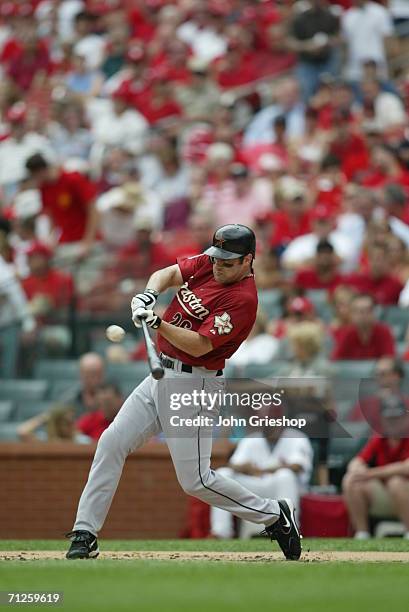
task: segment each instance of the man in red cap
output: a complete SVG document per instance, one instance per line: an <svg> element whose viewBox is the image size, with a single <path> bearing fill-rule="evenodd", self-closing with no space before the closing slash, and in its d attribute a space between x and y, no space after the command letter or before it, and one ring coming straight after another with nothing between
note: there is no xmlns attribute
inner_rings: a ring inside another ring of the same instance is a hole
<svg viewBox="0 0 409 612"><path fill-rule="evenodd" d="M67 307L69 304L73 294L73 282L71 276L56 269L51 266L52 251L45 245L39 242L35 242L27 252L28 262L30 273L28 277L22 281L23 287L30 304L30 307L34 314L41 317L50 313L55 309Z"/></svg>

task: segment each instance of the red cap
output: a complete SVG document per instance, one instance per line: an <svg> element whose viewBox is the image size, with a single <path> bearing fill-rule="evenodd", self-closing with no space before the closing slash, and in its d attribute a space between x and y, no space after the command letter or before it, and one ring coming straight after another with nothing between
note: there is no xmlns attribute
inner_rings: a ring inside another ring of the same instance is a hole
<svg viewBox="0 0 409 612"><path fill-rule="evenodd" d="M325 220L332 219L334 215L328 207L324 205L321 204L317 206L311 211L311 219L312 221L319 220Z"/></svg>
<svg viewBox="0 0 409 612"><path fill-rule="evenodd" d="M300 313L305 314L314 312L314 307L312 303L308 298L298 296L293 299L289 305L289 312L294 314L295 313Z"/></svg>
<svg viewBox="0 0 409 612"><path fill-rule="evenodd" d="M7 111L6 114L6 120L10 123L19 123L25 120L27 111L27 108L25 103L21 101L14 103Z"/></svg>
<svg viewBox="0 0 409 612"><path fill-rule="evenodd" d="M29 257L35 255L42 255L47 258L51 258L53 254L51 250L48 246L43 243L39 242L34 242L28 250L26 254Z"/></svg>

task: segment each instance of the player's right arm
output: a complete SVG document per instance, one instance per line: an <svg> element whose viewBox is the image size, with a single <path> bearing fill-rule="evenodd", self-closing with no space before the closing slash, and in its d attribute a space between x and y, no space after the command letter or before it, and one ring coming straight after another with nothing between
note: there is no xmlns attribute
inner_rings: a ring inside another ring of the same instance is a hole
<svg viewBox="0 0 409 612"><path fill-rule="evenodd" d="M172 287L180 287L183 283L183 279L181 271L178 264L174 264L174 265L164 268L153 273L150 277L143 293L139 293L133 297L131 302L132 318L135 322L136 311L141 308L148 309L153 309L156 303L157 298L160 293Z"/></svg>
<svg viewBox="0 0 409 612"><path fill-rule="evenodd" d="M172 287L180 287L183 283L183 279L181 271L178 264L174 264L174 265L164 268L153 273L149 279L146 286L146 290L150 289L160 293Z"/></svg>

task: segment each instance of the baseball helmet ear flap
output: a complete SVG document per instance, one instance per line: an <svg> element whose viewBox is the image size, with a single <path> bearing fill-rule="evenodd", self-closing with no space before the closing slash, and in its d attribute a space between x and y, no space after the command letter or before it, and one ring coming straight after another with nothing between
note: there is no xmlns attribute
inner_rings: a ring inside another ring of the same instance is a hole
<svg viewBox="0 0 409 612"><path fill-rule="evenodd" d="M252 254L254 260L256 248L256 238L254 233L249 227L239 224L230 224L219 227L214 234L212 246L203 253L219 259L234 259L242 257L248 254Z"/></svg>

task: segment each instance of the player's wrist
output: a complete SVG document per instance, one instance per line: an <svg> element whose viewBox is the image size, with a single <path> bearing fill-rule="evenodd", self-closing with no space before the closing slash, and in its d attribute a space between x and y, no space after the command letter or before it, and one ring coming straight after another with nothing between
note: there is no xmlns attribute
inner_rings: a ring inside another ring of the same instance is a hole
<svg viewBox="0 0 409 612"><path fill-rule="evenodd" d="M157 290L149 288L146 288L144 292L152 295L157 299L159 295L159 292Z"/></svg>

